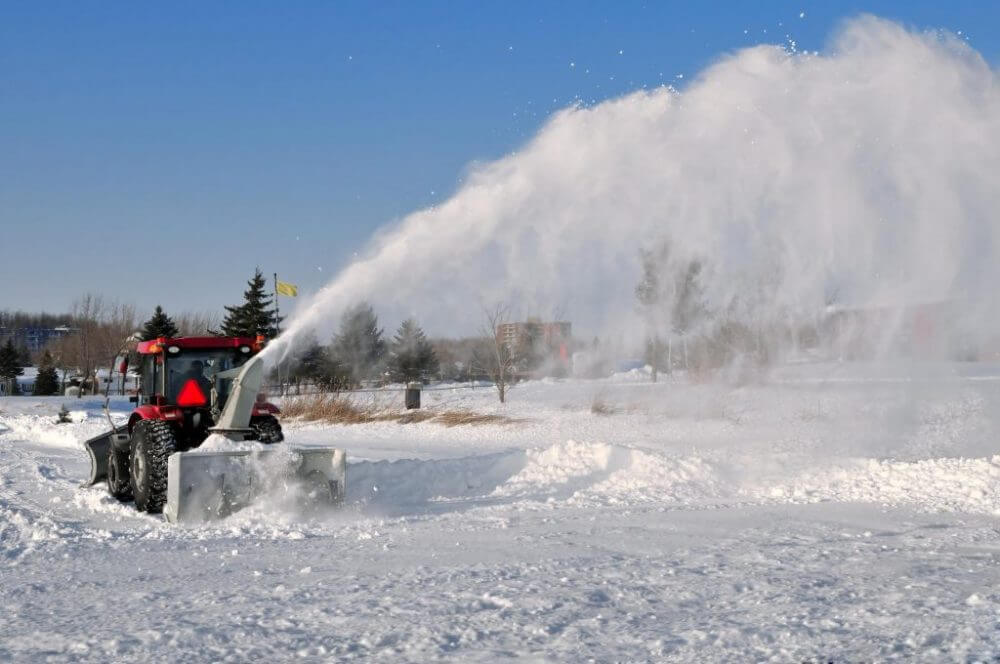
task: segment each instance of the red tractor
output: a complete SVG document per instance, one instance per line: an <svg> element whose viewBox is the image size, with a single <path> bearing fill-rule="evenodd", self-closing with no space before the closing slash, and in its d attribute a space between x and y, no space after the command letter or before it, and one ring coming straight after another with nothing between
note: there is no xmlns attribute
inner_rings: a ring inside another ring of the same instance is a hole
<svg viewBox="0 0 1000 664"><path fill-rule="evenodd" d="M116 498L123 501L133 498L138 509L153 513L161 512L167 499L168 459L173 453L189 451L201 445L217 425L240 368L263 347L263 338L225 337L187 337L183 338L160 338L139 343L137 349L140 359L141 385L138 395L130 399L137 405L126 424L86 442L92 465L90 484L106 479L109 492ZM267 444L281 442L284 436L277 418L279 409L258 396L252 407L248 429L241 430L241 438Z"/></svg>

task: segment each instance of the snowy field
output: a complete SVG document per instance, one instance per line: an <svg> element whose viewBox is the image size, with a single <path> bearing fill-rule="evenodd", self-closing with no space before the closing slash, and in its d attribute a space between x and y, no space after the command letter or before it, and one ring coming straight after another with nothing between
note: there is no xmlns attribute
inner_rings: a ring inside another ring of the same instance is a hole
<svg viewBox="0 0 1000 664"><path fill-rule="evenodd" d="M107 427L97 398L0 398L0 661L465 661L962 661L995 661L1000 655L1000 455L1000 367L979 365L894 366L802 365L744 384L695 384L680 379L651 384L637 375L599 381L542 381L516 386L502 408L491 388L427 391L425 407L505 414L518 423L447 427L434 422L328 426L284 423L290 443L342 445L349 453L348 505L336 513L308 517L261 505L209 526L180 528L112 501L102 486L79 489L89 464L80 442ZM53 424L63 402L69 404L74 424ZM124 419L128 402L115 402L115 418ZM364 398L400 400L398 393Z"/></svg>

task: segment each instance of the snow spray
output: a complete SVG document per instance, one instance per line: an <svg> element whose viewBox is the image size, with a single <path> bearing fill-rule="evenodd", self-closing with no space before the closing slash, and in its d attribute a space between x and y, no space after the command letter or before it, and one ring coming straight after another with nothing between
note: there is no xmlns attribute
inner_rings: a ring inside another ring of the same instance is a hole
<svg viewBox="0 0 1000 664"><path fill-rule="evenodd" d="M759 45L723 56L682 91L665 88L639 91L589 107L575 106L557 112L519 152L476 168L452 197L438 206L416 211L376 236L367 252L295 312L287 331L265 351L272 359L288 350L297 336L309 330L328 335L344 308L367 299L390 321L414 314L431 333L462 334L478 329L483 306L503 301L526 313L563 312L579 331L643 330L635 289L641 277L640 250L668 243L670 265L699 264L699 296L711 312L779 319L807 318L832 307L867 308L935 302L960 303L953 317L973 332L997 329L991 293L1000 279L1000 88L995 71L968 45L949 33L911 31L889 21L865 15L845 24L824 53L794 53L778 46Z"/></svg>

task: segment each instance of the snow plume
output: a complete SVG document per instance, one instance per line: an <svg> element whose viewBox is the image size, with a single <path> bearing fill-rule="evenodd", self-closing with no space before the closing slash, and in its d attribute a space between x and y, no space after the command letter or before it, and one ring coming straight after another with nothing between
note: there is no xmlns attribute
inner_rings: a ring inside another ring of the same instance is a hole
<svg viewBox="0 0 1000 664"><path fill-rule="evenodd" d="M366 257L349 266L295 315L285 336L272 345L271 354L308 329L327 335L346 306L368 299L390 323L412 314L432 333L470 333L480 325L482 306L504 300L523 315L561 313L583 332L635 331L639 339L646 333L634 290L641 277L640 249L668 246L667 267L680 269L698 262L698 295L707 315L771 321L809 319L832 309L895 307L950 301L976 330L995 329L991 292L1000 279L1000 225L1000 87L995 73L976 52L949 34L912 32L892 22L866 16L846 23L824 55L792 53L778 46L754 46L723 57L682 92L665 89L639 91L589 108L574 107L558 112L520 152L475 169L460 190L439 206L415 212L375 239Z"/></svg>

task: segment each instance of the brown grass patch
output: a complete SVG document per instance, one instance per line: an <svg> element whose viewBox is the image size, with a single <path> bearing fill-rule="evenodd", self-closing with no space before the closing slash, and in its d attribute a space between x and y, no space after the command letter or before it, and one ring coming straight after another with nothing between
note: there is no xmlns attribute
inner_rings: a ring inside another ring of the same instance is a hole
<svg viewBox="0 0 1000 664"><path fill-rule="evenodd" d="M490 414L480 414L470 411L461 410L459 411L448 411L438 414L433 420L449 427L468 425L472 425L476 426L488 424L512 424L524 421L502 415Z"/></svg>
<svg viewBox="0 0 1000 664"><path fill-rule="evenodd" d="M400 424L409 424L418 423L431 420L435 417L435 413L425 410L421 410L417 409L408 411L404 413L388 413L380 416L383 421L389 421L394 420Z"/></svg>
<svg viewBox="0 0 1000 664"><path fill-rule="evenodd" d="M307 422L324 422L334 424L359 424L375 422L396 422L400 424L412 424L431 421L450 427L468 425L477 426L489 424L512 424L525 421L494 414L481 414L466 410L442 411L434 411L430 409L420 409L400 411L375 402L368 404L359 404L348 396L340 395L312 395L287 400L281 409L283 417L298 419Z"/></svg>
<svg viewBox="0 0 1000 664"><path fill-rule="evenodd" d="M335 395L314 395L287 401L282 408L282 414L287 417L296 418L306 421L323 421L333 423L358 424L373 421L371 413L355 404L349 399Z"/></svg>

